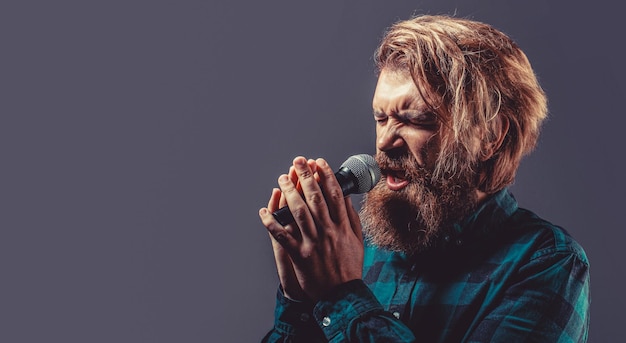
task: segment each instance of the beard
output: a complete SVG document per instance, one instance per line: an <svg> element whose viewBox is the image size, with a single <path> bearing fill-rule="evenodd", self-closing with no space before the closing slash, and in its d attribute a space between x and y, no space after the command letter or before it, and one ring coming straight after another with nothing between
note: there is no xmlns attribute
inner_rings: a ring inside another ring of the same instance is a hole
<svg viewBox="0 0 626 343"><path fill-rule="evenodd" d="M412 255L424 252L439 244L441 240L453 231L453 224L474 211L477 207L476 176L475 172L468 172L464 175L444 175L434 179L432 171L420 165L412 154L407 151L400 155L392 156L384 152L377 152L376 159L383 173L383 177L373 189L365 195L360 213L366 239L375 245L388 250L406 253ZM408 186L396 191L388 188L385 180L388 175L408 180Z"/></svg>

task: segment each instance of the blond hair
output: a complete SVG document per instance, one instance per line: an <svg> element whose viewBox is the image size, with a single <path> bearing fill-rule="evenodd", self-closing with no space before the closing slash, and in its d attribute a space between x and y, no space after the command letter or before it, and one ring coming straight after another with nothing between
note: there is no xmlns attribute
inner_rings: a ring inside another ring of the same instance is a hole
<svg viewBox="0 0 626 343"><path fill-rule="evenodd" d="M481 176L477 183L479 189L489 194L497 191L512 183L522 157L532 151L536 144L541 123L547 114L547 101L527 58L518 46L505 34L484 23L446 16L419 16L393 25L385 34L376 52L375 59L379 71L385 68L408 71L424 99L440 120L441 147L434 172L437 176L463 174L472 170ZM503 139L499 139L508 126Z"/></svg>

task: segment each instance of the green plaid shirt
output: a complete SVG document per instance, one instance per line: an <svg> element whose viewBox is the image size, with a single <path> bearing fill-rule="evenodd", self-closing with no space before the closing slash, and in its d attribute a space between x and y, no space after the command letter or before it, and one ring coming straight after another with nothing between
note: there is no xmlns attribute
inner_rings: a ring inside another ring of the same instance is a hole
<svg viewBox="0 0 626 343"><path fill-rule="evenodd" d="M265 336L263 342L541 342L586 342L589 319L589 264L583 249L562 229L517 206L517 202L506 189L489 198L477 211L455 227L455 234L446 237L442 244L428 253L412 256L386 251L366 245L363 279L349 282L338 287L325 298L316 304L288 300L278 291L274 329Z"/></svg>

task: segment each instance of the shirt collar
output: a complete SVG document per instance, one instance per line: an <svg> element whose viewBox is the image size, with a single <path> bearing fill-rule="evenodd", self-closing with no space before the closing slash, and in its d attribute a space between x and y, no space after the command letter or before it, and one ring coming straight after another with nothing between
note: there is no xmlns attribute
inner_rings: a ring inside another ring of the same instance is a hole
<svg viewBox="0 0 626 343"><path fill-rule="evenodd" d="M492 195L479 205L476 211L454 224L450 234L444 237L444 245L462 245L468 240L487 234L497 228L513 214L518 208L517 202L508 189L504 189Z"/></svg>

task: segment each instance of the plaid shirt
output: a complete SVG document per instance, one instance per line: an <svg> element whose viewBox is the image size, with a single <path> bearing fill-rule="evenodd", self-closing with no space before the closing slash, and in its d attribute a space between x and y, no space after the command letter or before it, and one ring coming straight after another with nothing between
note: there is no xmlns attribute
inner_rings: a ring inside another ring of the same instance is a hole
<svg viewBox="0 0 626 343"><path fill-rule="evenodd" d="M274 329L265 336L264 342L551 342L586 342L589 320L589 280L588 261L583 250L564 230L541 219L531 212L518 207L514 198L506 189L489 198L474 214L455 226L453 235L447 236L441 244L430 252L414 256L382 250L366 244L363 280L355 280L339 286L325 298L316 304L289 300L278 292Z"/></svg>

